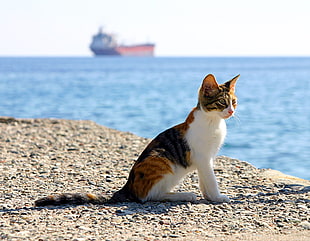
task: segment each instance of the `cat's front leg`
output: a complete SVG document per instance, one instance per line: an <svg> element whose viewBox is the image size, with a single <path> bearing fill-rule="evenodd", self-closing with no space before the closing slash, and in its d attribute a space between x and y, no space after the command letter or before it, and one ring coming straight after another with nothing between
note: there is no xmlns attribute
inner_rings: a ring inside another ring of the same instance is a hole
<svg viewBox="0 0 310 241"><path fill-rule="evenodd" d="M225 195L220 194L215 174L214 173L212 160L208 162L203 162L197 165L199 180L200 189L205 199L215 202L230 202L230 199Z"/></svg>

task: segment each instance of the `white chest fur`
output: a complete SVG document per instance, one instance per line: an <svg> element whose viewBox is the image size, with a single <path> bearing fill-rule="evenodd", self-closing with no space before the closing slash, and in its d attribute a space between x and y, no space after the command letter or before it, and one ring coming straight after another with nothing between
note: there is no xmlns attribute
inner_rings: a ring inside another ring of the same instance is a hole
<svg viewBox="0 0 310 241"><path fill-rule="evenodd" d="M190 125L186 135L187 140L191 150L191 160L193 165L198 171L200 188L205 198L212 201L223 202L229 202L229 198L224 195L221 195L218 187L215 175L213 169L213 161L224 140L226 133L226 124L224 120L215 112L206 113L200 110L194 111L194 121Z"/></svg>
<svg viewBox="0 0 310 241"><path fill-rule="evenodd" d="M191 149L192 161L203 158L204 159L213 159L216 154L223 143L226 135L226 124L224 120L220 116L215 113L207 113L200 110L194 111L194 121L190 125L186 135L186 138Z"/></svg>

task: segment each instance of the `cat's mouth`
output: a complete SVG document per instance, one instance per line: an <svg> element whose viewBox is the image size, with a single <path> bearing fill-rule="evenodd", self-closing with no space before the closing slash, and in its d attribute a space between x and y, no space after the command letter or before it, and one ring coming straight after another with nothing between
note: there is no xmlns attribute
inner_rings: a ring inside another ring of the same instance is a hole
<svg viewBox="0 0 310 241"><path fill-rule="evenodd" d="M228 113L228 114L221 116L224 118L222 119L227 119L233 116L235 114L233 113Z"/></svg>
<svg viewBox="0 0 310 241"><path fill-rule="evenodd" d="M227 119L234 115L235 110L234 109L234 108L230 106L222 112L222 115L224 119Z"/></svg>

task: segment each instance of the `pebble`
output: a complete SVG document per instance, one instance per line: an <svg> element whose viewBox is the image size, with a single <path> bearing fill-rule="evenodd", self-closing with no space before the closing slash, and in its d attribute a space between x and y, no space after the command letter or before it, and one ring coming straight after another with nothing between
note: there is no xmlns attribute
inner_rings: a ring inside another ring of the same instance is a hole
<svg viewBox="0 0 310 241"><path fill-rule="evenodd" d="M173 203L166 202L130 203L95 205L66 206L47 208L33 208L33 202L38 198L46 195L64 192L83 192L111 194L123 186L133 162L149 142L150 140L102 126L90 121L73 121L67 120L33 119L26 120L10 118L11 119L0 118L0 239L9 240L152 240L172 239L179 240L212 240L216 237L225 237L236 234L269 234L310 230L310 207L309 186L289 183L276 183L263 176L261 170L246 162L226 157L218 157L215 163L215 171L221 191L230 197L231 203L214 203L204 200L200 192L197 172L190 173L173 191L192 191L199 197L196 203L177 202Z"/></svg>
<svg viewBox="0 0 310 241"><path fill-rule="evenodd" d="M306 230L310 230L310 223L308 221L304 221L300 223L299 226L300 226L304 229Z"/></svg>

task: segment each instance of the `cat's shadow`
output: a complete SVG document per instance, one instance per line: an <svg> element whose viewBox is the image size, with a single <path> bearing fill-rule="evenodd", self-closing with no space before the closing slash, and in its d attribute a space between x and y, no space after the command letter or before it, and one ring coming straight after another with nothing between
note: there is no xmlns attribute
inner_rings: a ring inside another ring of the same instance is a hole
<svg viewBox="0 0 310 241"><path fill-rule="evenodd" d="M0 213L9 213L16 214L21 211L39 211L43 209L52 210L63 210L73 208L79 206L84 206L88 208L93 207L98 209L98 213L102 209L107 209L111 208L117 216L133 215L135 214L146 213L161 214L169 212L174 207L181 205L189 206L189 202L148 202L144 203L128 202L119 202L121 203L110 204L110 203L98 205L96 204L69 204L57 206L33 207L10 208L6 208L0 209ZM200 201L194 202L199 203Z"/></svg>
<svg viewBox="0 0 310 241"><path fill-rule="evenodd" d="M115 215L120 216L134 215L150 213L153 214L164 214L174 210L174 208L180 206L184 206L190 209L190 207L196 204L215 205L221 205L223 203L211 202L202 198L194 202L148 202L144 203L128 202L109 204L98 205L94 204L84 205L87 207L96 207L99 213L101 209L109 209L109 207L115 211ZM293 184L291 185L285 185L283 188L278 190L278 192L270 193L259 193L255 195L247 196L248 195L237 196L231 197L231 202L227 205L246 205L250 203L268 203L269 199L265 197L272 196L280 196L284 194L284 196L289 195L310 193L310 186L306 186ZM21 211L39 211L43 209L54 210L68 209L74 207L81 205L63 205L61 206L31 207L11 208L6 208L0 209L0 213L9 213L16 214ZM286 202L289 200L282 199L281 197L277 200L269 200L275 202ZM303 199L299 198L298 200L301 201L302 200L307 203L310 202L310 199Z"/></svg>
<svg viewBox="0 0 310 241"><path fill-rule="evenodd" d="M98 209L98 212L103 209L107 209L112 208L115 215L120 216L125 216L130 215L151 213L152 214L162 214L167 213L174 209L175 207L182 206L189 208L190 205L201 204L220 204L201 199L191 203L189 202L148 202L144 203L128 202L124 202L112 204L109 203L100 205L92 204L72 204L56 206L34 207L9 208L4 208L0 210L0 213L9 213L16 214L21 211L39 211L43 209L52 210L63 210L73 208L78 206L93 207Z"/></svg>
<svg viewBox="0 0 310 241"><path fill-rule="evenodd" d="M189 205L193 205L193 203L185 202L150 202L142 203L124 202L126 203L110 204L108 205L110 206L117 207L121 208L116 210L116 215L121 216L140 214L164 214L169 212L172 210L176 207L181 206L185 206L189 209Z"/></svg>

